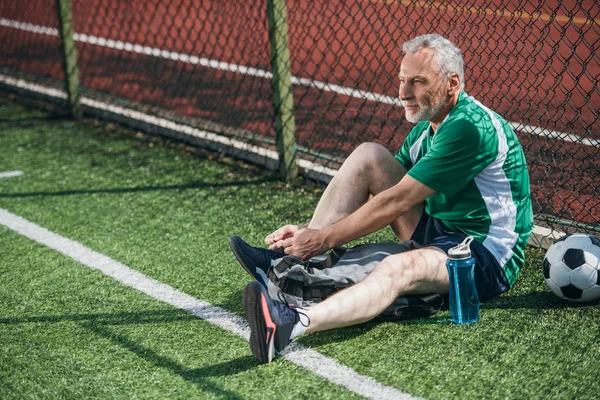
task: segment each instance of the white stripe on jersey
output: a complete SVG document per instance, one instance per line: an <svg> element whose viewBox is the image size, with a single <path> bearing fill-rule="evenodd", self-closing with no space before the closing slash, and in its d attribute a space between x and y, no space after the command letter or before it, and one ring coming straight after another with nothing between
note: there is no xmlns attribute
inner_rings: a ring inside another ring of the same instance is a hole
<svg viewBox="0 0 600 400"><path fill-rule="evenodd" d="M421 147L422 142L426 137L428 133L430 127L426 127L419 138L413 144L410 149L410 156L413 167L416 164L419 151Z"/></svg>
<svg viewBox="0 0 600 400"><path fill-rule="evenodd" d="M494 255L502 268L513 255L513 249L519 237L515 230L516 226L517 208L512 198L511 185L502 168L508 153L507 139L501 124L491 111L478 101L472 98L475 104L484 110L490 118L495 128L498 139L498 154L495 160L476 176L474 180L482 196L491 219L491 224L486 238L482 244Z"/></svg>

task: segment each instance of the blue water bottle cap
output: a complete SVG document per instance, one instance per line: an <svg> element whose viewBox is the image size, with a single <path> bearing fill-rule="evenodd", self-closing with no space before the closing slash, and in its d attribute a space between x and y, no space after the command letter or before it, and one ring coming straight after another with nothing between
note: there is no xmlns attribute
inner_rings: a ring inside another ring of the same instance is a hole
<svg viewBox="0 0 600 400"><path fill-rule="evenodd" d="M451 248L448 252L449 257L453 259L466 259L471 257L470 245L473 240L473 236L467 236L462 243L455 247Z"/></svg>

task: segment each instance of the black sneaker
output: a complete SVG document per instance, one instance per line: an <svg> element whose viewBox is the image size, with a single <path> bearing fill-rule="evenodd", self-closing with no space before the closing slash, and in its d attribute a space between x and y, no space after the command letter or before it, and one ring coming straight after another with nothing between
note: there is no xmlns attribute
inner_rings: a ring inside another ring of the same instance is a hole
<svg viewBox="0 0 600 400"><path fill-rule="evenodd" d="M257 281L266 287L267 287L266 276L272 260L284 257L285 255L284 250L270 250L251 246L245 242L238 236L232 236L229 241L230 247L237 260L248 273Z"/></svg>
<svg viewBox="0 0 600 400"><path fill-rule="evenodd" d="M295 325L300 319L298 311L282 302L272 300L269 296L266 289L257 282L253 281L248 283L244 289L243 296L243 304L246 318L250 325L251 332L249 341L251 350L255 357L260 361L264 363L270 363L274 356L282 351L291 341L291 334Z"/></svg>

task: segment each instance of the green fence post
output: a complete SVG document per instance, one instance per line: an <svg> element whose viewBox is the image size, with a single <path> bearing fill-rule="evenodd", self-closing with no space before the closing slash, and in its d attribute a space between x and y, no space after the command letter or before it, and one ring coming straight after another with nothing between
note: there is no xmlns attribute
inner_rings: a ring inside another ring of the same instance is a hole
<svg viewBox="0 0 600 400"><path fill-rule="evenodd" d="M269 34L271 50L271 63L273 74L274 104L276 123L276 139L279 156L279 176L287 180L295 178L298 173L298 167L296 161L295 121L293 109L293 94L291 80L290 55L288 44L288 29L286 7L286 0L267 0L267 11L269 23Z"/></svg>
<svg viewBox="0 0 600 400"><path fill-rule="evenodd" d="M80 118L82 114L80 102L79 71L77 61L77 56L74 38L74 30L72 22L72 15L71 0L56 0L59 22L59 30L61 41L62 57L65 76L65 87L68 95L68 99L71 115L75 118Z"/></svg>

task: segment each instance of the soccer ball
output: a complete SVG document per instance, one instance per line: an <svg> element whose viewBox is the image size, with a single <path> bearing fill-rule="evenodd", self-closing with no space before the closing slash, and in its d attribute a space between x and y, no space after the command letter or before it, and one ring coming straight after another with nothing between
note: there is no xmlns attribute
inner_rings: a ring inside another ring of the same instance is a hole
<svg viewBox="0 0 600 400"><path fill-rule="evenodd" d="M546 253L543 263L543 275L548 286L560 298L576 302L589 302L600 298L600 240L594 236L576 233L564 236L552 244Z"/></svg>

